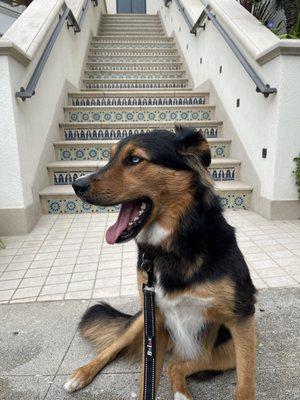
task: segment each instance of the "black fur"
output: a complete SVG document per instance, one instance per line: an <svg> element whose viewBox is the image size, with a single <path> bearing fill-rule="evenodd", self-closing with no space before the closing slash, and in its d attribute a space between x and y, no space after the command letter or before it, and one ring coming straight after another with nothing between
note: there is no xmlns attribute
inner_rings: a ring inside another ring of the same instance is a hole
<svg viewBox="0 0 300 400"><path fill-rule="evenodd" d="M206 282L219 280L225 277L230 278L235 287L235 312L237 316L242 317L252 315L255 311L254 307L256 290L251 280L248 268L242 254L237 245L234 228L228 224L223 215L217 195L211 189L209 201L205 200L209 189L202 184L198 174L194 171L193 185L196 190L194 203L192 208L186 212L179 224L179 228L173 237L172 250L167 252L160 247L139 244L139 266L141 259L141 255L144 251L155 259L155 267L160 274L160 282L165 292L172 292ZM190 145L194 148L196 143L205 139L197 132L183 129L175 135L166 131L156 131L151 134L138 135L125 140L124 144L132 141L142 147L146 148L151 157L151 161L173 169L187 169L187 161L178 149L187 149ZM199 256L205 261L199 268L193 268L187 275L186 264L192 265Z"/></svg>
<svg viewBox="0 0 300 400"><path fill-rule="evenodd" d="M119 311L114 308L106 302L100 302L87 309L82 318L79 324L79 328L82 329L96 322L105 320L106 321L114 321L118 320L123 322L123 329L126 329L128 325L130 325L134 320L140 313L140 312L133 316Z"/></svg>

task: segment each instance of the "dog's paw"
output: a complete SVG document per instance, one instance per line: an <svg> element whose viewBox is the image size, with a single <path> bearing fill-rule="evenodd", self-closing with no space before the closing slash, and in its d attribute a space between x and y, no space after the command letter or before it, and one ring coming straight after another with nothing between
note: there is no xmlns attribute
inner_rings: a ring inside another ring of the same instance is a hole
<svg viewBox="0 0 300 400"><path fill-rule="evenodd" d="M75 378L71 378L64 384L64 388L67 392L71 393L78 390L82 388L82 386L83 386L81 382Z"/></svg>
<svg viewBox="0 0 300 400"><path fill-rule="evenodd" d="M93 379L95 375L89 365L87 364L88 365L79 368L74 371L69 380L65 383L64 388L67 392L73 392L78 390L88 385Z"/></svg>
<svg viewBox="0 0 300 400"><path fill-rule="evenodd" d="M183 394L179 392L176 392L174 396L174 400L189 400L189 398L188 398Z"/></svg>

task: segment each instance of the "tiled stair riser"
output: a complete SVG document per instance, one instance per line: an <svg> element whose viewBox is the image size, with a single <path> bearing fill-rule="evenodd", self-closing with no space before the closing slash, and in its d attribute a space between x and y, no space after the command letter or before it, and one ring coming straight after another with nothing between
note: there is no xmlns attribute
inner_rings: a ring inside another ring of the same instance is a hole
<svg viewBox="0 0 300 400"><path fill-rule="evenodd" d="M142 42L141 40L141 43L122 43L118 42L114 43L113 42L101 43L91 43L90 48L91 49L124 49L152 49L156 50L165 49L172 49L176 48L174 43L166 42L158 43L160 42Z"/></svg>
<svg viewBox="0 0 300 400"><path fill-rule="evenodd" d="M59 198L51 197L48 199L42 198L42 212L45 214L56 214L63 213L67 214L82 213L89 213L91 212L96 213L100 213L115 212L119 210L120 206L104 207L95 206L82 202L78 197L72 196L64 196L64 198Z"/></svg>
<svg viewBox="0 0 300 400"><path fill-rule="evenodd" d="M83 88L87 90L112 89L168 89L175 88L173 89L179 88L186 89L188 86L188 80L182 80L178 79L176 82L172 80L168 81L166 79L159 82L158 80L150 81L134 81L136 82L120 80L115 81L109 80L111 81L93 81L83 80Z"/></svg>
<svg viewBox="0 0 300 400"><path fill-rule="evenodd" d="M76 145L60 144L55 145L55 153L57 161L88 160L108 160L110 153L110 148L116 143L108 143L110 144L103 143L97 144L92 142L87 144L82 145L79 140ZM217 144L213 144L209 143L211 152L212 158L225 158L229 156L229 151L230 143L221 141Z"/></svg>
<svg viewBox="0 0 300 400"><path fill-rule="evenodd" d="M85 71L84 75L86 79L99 80L117 80L115 79L124 80L145 80L168 79L180 79L185 78L185 71L178 71L163 72L165 71L157 72L153 72L149 71L143 72L123 72L119 73L115 72L99 72Z"/></svg>
<svg viewBox="0 0 300 400"><path fill-rule="evenodd" d="M113 48L111 51L106 49L100 50L102 49L94 49L90 48L88 52L90 56L95 56L102 57L111 56L134 57L141 56L145 57L146 56L150 56L154 58L159 57L159 56L164 58L170 56L178 56L178 52L177 49L169 49L165 50L157 49L149 49L145 48L134 51L131 49L124 49L120 48Z"/></svg>
<svg viewBox="0 0 300 400"><path fill-rule="evenodd" d="M78 178L86 175L95 171L93 170L85 172L81 171L53 171L50 175L49 179L51 184L58 185L66 185L70 184ZM235 167L230 168L219 168L215 169L211 168L209 170L214 181L227 181L236 180L238 173ZM214 177L217 176L217 178Z"/></svg>
<svg viewBox="0 0 300 400"><path fill-rule="evenodd" d="M148 30L150 31L148 32L144 30L138 30L130 32L130 35L134 37L139 37L143 36L150 38L159 34L162 34L162 32L158 31L153 32L152 30ZM113 36L119 36L121 32L122 31L100 31L99 33L98 31L98 36L102 37ZM127 32L123 32L124 36L128 36L129 32L130 31L125 31Z"/></svg>
<svg viewBox="0 0 300 400"><path fill-rule="evenodd" d="M141 96L138 93L134 96L114 96L116 97L108 96L104 97L98 96L83 96L85 95L79 96L73 95L69 97L69 103L74 106L116 106L120 107L133 106L153 106L196 105L203 105L208 103L208 95L193 95L182 97L184 96L174 96L176 95L168 96L163 94L159 97L147 95Z"/></svg>
<svg viewBox="0 0 300 400"><path fill-rule="evenodd" d="M149 56L145 55L141 56L132 55L128 56L124 55L120 56L116 55L100 56L93 56L89 55L88 58L88 62L97 63L97 64L108 63L114 64L127 63L139 64L142 63L153 64L151 63L158 64L164 63L167 64L171 64L175 62L180 62L180 56L170 56L166 57L162 56Z"/></svg>
<svg viewBox="0 0 300 400"><path fill-rule="evenodd" d="M115 65L102 63L87 63L86 69L90 71L147 71L151 72L152 71L167 71L182 70L182 63L177 63L168 65L162 64L156 65L158 64L150 64L150 63L143 65L137 64L139 65L129 64L119 64L115 63Z"/></svg>
<svg viewBox="0 0 300 400"><path fill-rule="evenodd" d="M98 213L115 212L119 210L119 206L107 207L101 207L90 205L81 201L80 199L74 196L64 196L64 199L57 197L52 196L48 198L42 198L42 213L56 214L63 213L69 214L78 213ZM244 191L232 193L230 192L222 192L218 193L220 200L221 205L225 208L245 209L249 207L249 199L250 193L245 193Z"/></svg>
<svg viewBox="0 0 300 400"><path fill-rule="evenodd" d="M176 123L191 121L192 122L203 120L212 120L214 116L214 107L210 106L197 106L193 108L184 106L179 109L165 108L161 107L158 109L138 109L135 112L133 108L130 110L125 110L121 109L117 111L103 110L99 109L91 110L70 110L66 109L65 113L66 121L75 123L82 122L141 122L143 121L152 122L166 121Z"/></svg>
<svg viewBox="0 0 300 400"><path fill-rule="evenodd" d="M92 168L89 170L83 171L79 169L73 170L70 169L60 170L54 168L54 169L49 170L49 179L51 184L58 185L66 185L70 184L79 177L86 175L92 172L96 171L96 168ZM232 181L238 178L239 167L234 165L230 166L216 167L211 166L209 170L214 181ZM106 162L108 159L106 157Z"/></svg>
<svg viewBox="0 0 300 400"><path fill-rule="evenodd" d="M67 141L72 140L115 140L119 140L130 136L134 134L146 133L151 131L154 129L161 129L160 125L149 127L133 127L125 128L124 126L120 127L109 127L97 128L93 126L91 127L85 127L81 126L75 127L66 127L62 126L62 139ZM199 123L195 127L207 138L218 138L219 125L211 126L201 126L200 128ZM172 128L172 126L162 127L168 130L174 131L174 124Z"/></svg>

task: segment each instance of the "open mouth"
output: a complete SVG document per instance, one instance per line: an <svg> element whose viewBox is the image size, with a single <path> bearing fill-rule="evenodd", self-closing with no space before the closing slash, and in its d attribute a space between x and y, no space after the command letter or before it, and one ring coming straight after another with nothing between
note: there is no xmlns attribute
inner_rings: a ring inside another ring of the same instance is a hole
<svg viewBox="0 0 300 400"><path fill-rule="evenodd" d="M116 223L114 225L110 226L106 233L106 239L107 243L112 244L128 241L135 237L140 231L147 221L151 213L152 203L150 199L146 198L141 199L122 204Z"/></svg>

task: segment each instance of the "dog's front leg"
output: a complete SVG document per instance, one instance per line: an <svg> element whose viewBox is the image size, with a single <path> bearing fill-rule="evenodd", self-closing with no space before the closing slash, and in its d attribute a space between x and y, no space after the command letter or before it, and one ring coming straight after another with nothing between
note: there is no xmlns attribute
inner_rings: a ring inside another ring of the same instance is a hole
<svg viewBox="0 0 300 400"><path fill-rule="evenodd" d="M156 385L155 390L157 394L158 385L159 384L163 366L166 353L168 347L169 339L169 335L165 328L164 318L158 310L156 310L156 376L155 381ZM140 385L139 390L139 400L143 400L144 384L144 351L143 354L141 369ZM143 347L144 349L144 344Z"/></svg>
<svg viewBox="0 0 300 400"><path fill-rule="evenodd" d="M255 366L255 344L256 340L255 335L255 326L254 317L252 316L245 319L232 323L228 325L232 336L235 348L236 360L237 386L235 392L235 400L255 400L254 368Z"/></svg>

